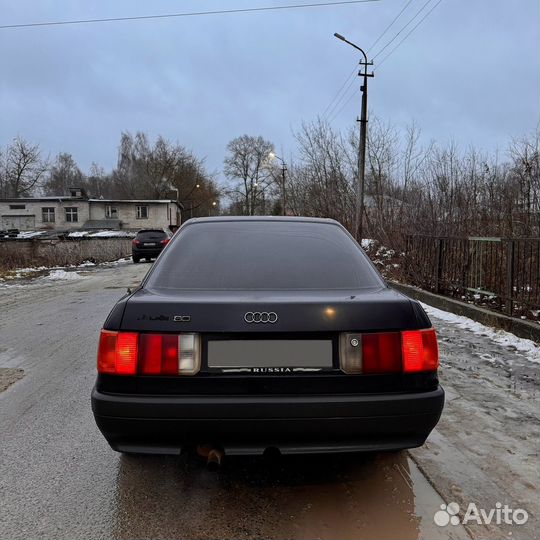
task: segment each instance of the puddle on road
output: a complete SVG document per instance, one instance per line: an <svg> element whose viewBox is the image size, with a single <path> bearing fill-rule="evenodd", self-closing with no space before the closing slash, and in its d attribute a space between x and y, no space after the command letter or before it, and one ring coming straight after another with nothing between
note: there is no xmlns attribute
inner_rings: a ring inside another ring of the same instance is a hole
<svg viewBox="0 0 540 540"><path fill-rule="evenodd" d="M310 456L286 456L272 462L259 458L227 458L225 466L217 473L208 472L201 462L192 457L121 457L118 472L116 521L112 525L114 537L119 539L157 537L194 538L273 538L367 539L468 538L462 527L437 528L432 517L443 502L407 454L403 452L389 454Z"/></svg>

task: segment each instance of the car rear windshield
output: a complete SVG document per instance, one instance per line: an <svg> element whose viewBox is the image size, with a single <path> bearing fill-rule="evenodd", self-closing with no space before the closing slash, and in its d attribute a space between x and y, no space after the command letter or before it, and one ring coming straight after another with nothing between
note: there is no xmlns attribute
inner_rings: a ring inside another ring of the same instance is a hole
<svg viewBox="0 0 540 540"><path fill-rule="evenodd" d="M236 290L351 289L381 287L384 283L365 255L342 228L334 224L316 222L224 221L189 224L171 244L150 274L146 286L157 289L197 290Z"/></svg>
<svg viewBox="0 0 540 540"><path fill-rule="evenodd" d="M138 232L137 237L140 241L157 241L165 239L167 235L164 231L158 230L147 230Z"/></svg>

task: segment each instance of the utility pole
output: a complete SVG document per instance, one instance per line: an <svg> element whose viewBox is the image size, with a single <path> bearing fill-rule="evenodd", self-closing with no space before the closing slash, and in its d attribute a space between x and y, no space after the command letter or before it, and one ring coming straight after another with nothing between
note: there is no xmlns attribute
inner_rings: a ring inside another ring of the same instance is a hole
<svg viewBox="0 0 540 540"><path fill-rule="evenodd" d="M286 217L286 179L287 167L284 159L276 155L274 151L271 151L268 157L270 161L277 159L281 162L282 166L281 170L282 180L282 186L281 184L282 192L282 215Z"/></svg>
<svg viewBox="0 0 540 540"><path fill-rule="evenodd" d="M283 160L282 165L282 215L284 216L288 215L286 213L286 176L287 168L285 163Z"/></svg>
<svg viewBox="0 0 540 540"><path fill-rule="evenodd" d="M356 198L354 228L354 235L360 243L363 238L363 221L365 190L365 167L366 157L367 125L368 121L367 116L368 77L374 77L374 72L368 73L367 70L369 65L373 65L373 62L368 62L367 55L362 49L339 34L335 32L334 36L348 44L362 53L363 59L359 63L363 68L363 73L361 69L358 74L363 79L363 83L360 88L362 93L361 108L361 117L356 120L360 122L360 132L358 154L358 177L356 189Z"/></svg>

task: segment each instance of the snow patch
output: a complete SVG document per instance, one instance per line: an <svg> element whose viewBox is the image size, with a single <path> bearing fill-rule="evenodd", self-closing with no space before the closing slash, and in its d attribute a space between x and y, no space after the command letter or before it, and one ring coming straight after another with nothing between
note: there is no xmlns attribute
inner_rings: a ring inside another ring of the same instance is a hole
<svg viewBox="0 0 540 540"><path fill-rule="evenodd" d="M113 266L117 266L117 265L125 263L130 262L132 261L131 257L126 257L128 258L121 258L115 261L105 262L100 265L103 266L109 266L107 267Z"/></svg>
<svg viewBox="0 0 540 540"><path fill-rule="evenodd" d="M536 363L540 363L540 346L531 340L517 337L516 335L506 331L492 328L475 321L469 318L441 310L420 302L422 306L428 315L458 326L459 328L473 332L474 334L486 336L498 344L505 347L514 348L525 356L529 360Z"/></svg>
<svg viewBox="0 0 540 540"><path fill-rule="evenodd" d="M61 269L57 269L49 273L48 279L55 281L64 280L74 280L83 279L83 276L75 272L67 272Z"/></svg>
<svg viewBox="0 0 540 540"><path fill-rule="evenodd" d="M376 240L374 239L362 239L361 243L361 247L365 250L367 250L371 248L376 242Z"/></svg>
<svg viewBox="0 0 540 540"><path fill-rule="evenodd" d="M133 238L136 236L136 232L125 231L102 231L89 234L88 233L88 237L93 238Z"/></svg>
<svg viewBox="0 0 540 540"><path fill-rule="evenodd" d="M46 233L48 231L21 231L23 232L19 232L16 238L20 238L22 239L27 238L31 238L39 236Z"/></svg>

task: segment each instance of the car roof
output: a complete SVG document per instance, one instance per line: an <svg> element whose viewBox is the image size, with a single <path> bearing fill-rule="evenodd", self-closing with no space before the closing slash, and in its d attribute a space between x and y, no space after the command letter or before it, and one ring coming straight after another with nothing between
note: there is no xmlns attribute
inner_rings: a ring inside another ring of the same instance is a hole
<svg viewBox="0 0 540 540"><path fill-rule="evenodd" d="M142 233L156 233L158 232L166 234L168 233L163 229L142 229L137 231L137 235L138 235Z"/></svg>
<svg viewBox="0 0 540 540"><path fill-rule="evenodd" d="M299 222L306 222L332 224L342 226L339 222L333 219L326 218L295 216L217 216L215 217L210 217L194 218L187 220L184 224L208 223L217 222L286 222L290 223Z"/></svg>

